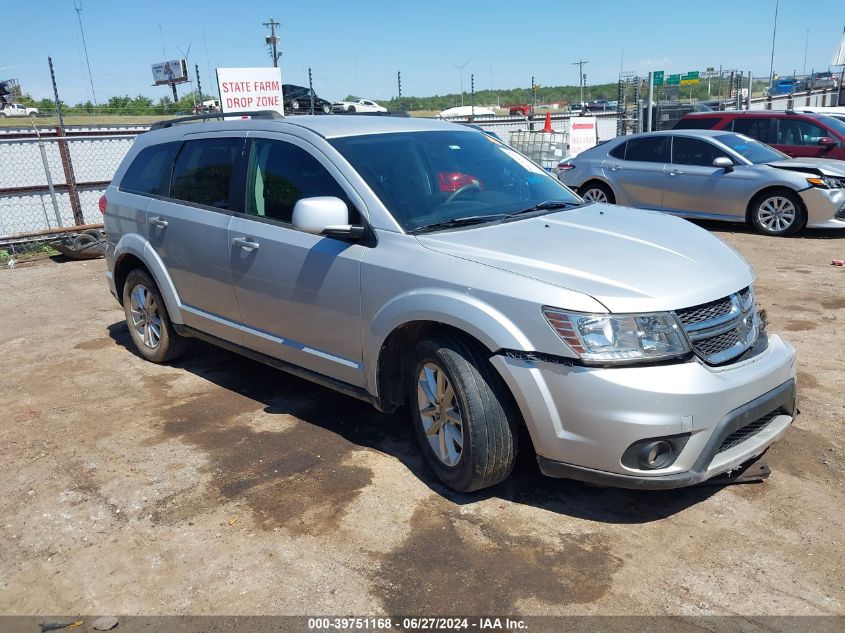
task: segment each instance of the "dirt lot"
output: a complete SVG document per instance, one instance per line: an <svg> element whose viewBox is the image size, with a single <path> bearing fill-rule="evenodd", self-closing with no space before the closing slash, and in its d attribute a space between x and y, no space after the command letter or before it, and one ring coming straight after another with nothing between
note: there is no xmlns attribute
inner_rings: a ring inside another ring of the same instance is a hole
<svg viewBox="0 0 845 633"><path fill-rule="evenodd" d="M0 355L0 613L235 614L563 614L845 614L845 465L843 363L845 352L845 269L830 266L830 259L845 257L845 235L818 232L799 239L770 239L722 225L708 226L743 253L758 271L758 299L769 310L770 329L786 336L799 350L800 416L786 437L767 454L773 473L766 483L651 493L592 488L575 482L542 478L531 459L523 459L510 481L479 495L454 495L435 482L420 460L404 414L383 415L358 402L215 348L197 344L189 358L167 367L146 363L132 352L122 312L105 287L104 263L44 261L0 273Z"/></svg>

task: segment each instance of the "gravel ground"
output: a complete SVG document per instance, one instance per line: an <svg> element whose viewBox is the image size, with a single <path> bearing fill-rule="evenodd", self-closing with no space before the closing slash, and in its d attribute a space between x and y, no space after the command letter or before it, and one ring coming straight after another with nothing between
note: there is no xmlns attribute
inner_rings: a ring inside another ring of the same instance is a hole
<svg viewBox="0 0 845 633"><path fill-rule="evenodd" d="M642 614L845 615L845 487L843 360L845 356L845 269L830 266L830 259L845 257L845 234L815 232L796 239L771 239L734 227L706 225L744 254L758 271L757 296L769 313L770 329L784 335L798 348L800 415L784 439L766 454L773 475L764 483L649 493L595 488L540 476L530 456L522 459L510 481L481 494L456 496L439 485L421 463L404 413L381 415L367 405L207 345L196 343L190 356L170 366L153 366L133 353L121 310L106 288L103 262L40 261L0 273L0 358L0 614L456 614Z"/></svg>

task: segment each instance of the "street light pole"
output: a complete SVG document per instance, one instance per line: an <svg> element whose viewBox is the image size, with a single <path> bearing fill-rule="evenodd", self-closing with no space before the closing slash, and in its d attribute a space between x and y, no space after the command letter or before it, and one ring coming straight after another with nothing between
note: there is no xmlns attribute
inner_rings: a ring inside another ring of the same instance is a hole
<svg viewBox="0 0 845 633"><path fill-rule="evenodd" d="M583 109L584 101L584 80L583 65L584 65L590 62L580 59L579 61L571 63L579 66L579 73L580 95L580 104Z"/></svg>
<svg viewBox="0 0 845 633"><path fill-rule="evenodd" d="M463 64L459 65L451 61L447 62L459 70L459 81L461 97L461 106L464 106L463 93L462 74L464 67L468 65L472 60L472 57Z"/></svg>

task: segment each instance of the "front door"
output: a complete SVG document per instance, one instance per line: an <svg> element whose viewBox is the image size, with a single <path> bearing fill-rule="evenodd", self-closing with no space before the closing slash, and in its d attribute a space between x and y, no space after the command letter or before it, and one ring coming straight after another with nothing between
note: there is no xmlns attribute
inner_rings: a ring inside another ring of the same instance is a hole
<svg viewBox="0 0 845 633"><path fill-rule="evenodd" d="M359 213L349 198L361 200L339 184L340 175L326 159L318 160L318 152L299 139L284 135L254 139L248 147L248 164L245 189L245 213L236 215L229 226L229 255L235 290L241 316L244 344L255 350L356 386L363 386L360 292L360 261L367 247L354 243L297 231L292 224L293 207L298 199L319 196L335 196L347 202L352 223L360 223Z"/></svg>
<svg viewBox="0 0 845 633"><path fill-rule="evenodd" d="M732 170L727 171L723 168L712 166L715 158L724 157L733 160L728 154L709 142L702 139L678 135L672 138L672 159L665 172L662 205L664 210L694 217L713 217L717 219L731 218L743 222L745 217L747 178L748 166L736 164Z"/></svg>
<svg viewBox="0 0 845 633"><path fill-rule="evenodd" d="M833 148L829 146L823 146L818 143L822 137L831 137L835 139L835 135L818 125L805 119L789 118L779 118L777 124L777 148L792 157L800 158L813 157L824 158L829 156Z"/></svg>
<svg viewBox="0 0 845 633"><path fill-rule="evenodd" d="M233 173L241 154L244 138L229 135L188 139L182 146L176 158L167 198L154 198L147 209L148 239L170 276L179 298L185 323L216 336L240 343L237 326L240 316L235 298L229 266L228 226L231 219Z"/></svg>

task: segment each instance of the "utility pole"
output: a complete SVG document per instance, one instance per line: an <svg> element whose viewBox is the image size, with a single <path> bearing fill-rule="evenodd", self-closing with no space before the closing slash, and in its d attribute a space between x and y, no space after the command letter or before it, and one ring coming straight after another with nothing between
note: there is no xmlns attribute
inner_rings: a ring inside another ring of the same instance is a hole
<svg viewBox="0 0 845 633"><path fill-rule="evenodd" d="M269 17L269 22L263 23L264 26L270 29L271 34L272 35L265 37L265 44L271 47L271 56L274 67L278 67L278 61L281 55L277 48L278 46L279 39L276 35L276 27L280 27L280 23L274 21L273 17Z"/></svg>
<svg viewBox="0 0 845 633"><path fill-rule="evenodd" d="M459 81L461 97L461 106L465 105L463 97L464 96L462 84L462 73L465 66L469 64L473 60L470 58L463 64L459 65L451 61L447 62L459 70Z"/></svg>
<svg viewBox="0 0 845 633"><path fill-rule="evenodd" d="M769 90L770 92L773 84L773 62L775 46L776 31L779 0L776 0L775 12L774 19L772 39L772 44L770 64Z"/></svg>
<svg viewBox="0 0 845 633"><path fill-rule="evenodd" d="M83 46L89 77L90 86L91 86L93 100L95 105L97 105L97 100L94 88L92 74L91 75L90 63L87 50L87 46L82 22L81 18L82 6L82 1L78 0L78 6L76 0L74 2L74 7L77 13L80 30L82 38Z"/></svg>
<svg viewBox="0 0 845 633"><path fill-rule="evenodd" d="M402 111L402 88L401 75L401 71L397 71L398 96L399 108Z"/></svg>
<svg viewBox="0 0 845 633"><path fill-rule="evenodd" d="M310 102L310 113L312 116L315 112L314 107L314 94L312 78L312 71L310 66L308 69L309 88Z"/></svg>
<svg viewBox="0 0 845 633"><path fill-rule="evenodd" d="M202 101L203 103L203 96L201 88L200 74L199 71L198 64L195 64L195 72L197 80L197 92L199 93L200 113L202 112L203 108Z"/></svg>
<svg viewBox="0 0 845 633"><path fill-rule="evenodd" d="M474 74L471 74L471 120L475 119L474 118L475 95L474 94Z"/></svg>
<svg viewBox="0 0 845 633"><path fill-rule="evenodd" d="M808 27L805 31L805 43L804 58L802 74L806 76L806 66L807 54L809 34L810 29Z"/></svg>
<svg viewBox="0 0 845 633"><path fill-rule="evenodd" d="M581 106L583 109L584 97L584 81L586 76L583 71L583 66L590 62L580 59L578 61L571 64L580 66L579 67L580 98Z"/></svg>

